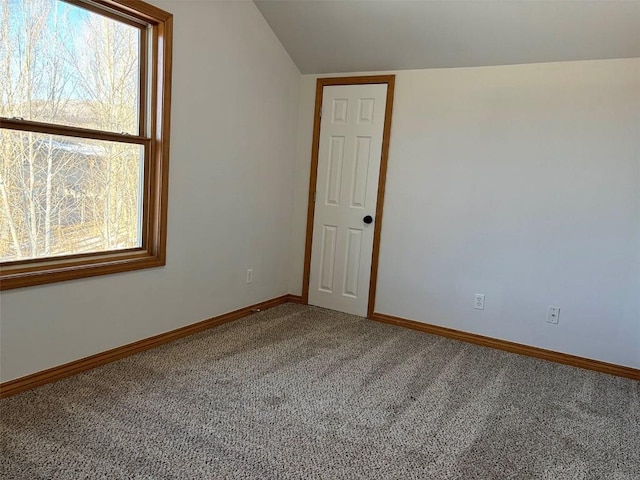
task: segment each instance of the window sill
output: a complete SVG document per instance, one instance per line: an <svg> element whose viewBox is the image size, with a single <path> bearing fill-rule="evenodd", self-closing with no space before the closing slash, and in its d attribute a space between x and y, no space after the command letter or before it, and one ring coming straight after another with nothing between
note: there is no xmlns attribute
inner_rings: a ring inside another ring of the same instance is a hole
<svg viewBox="0 0 640 480"><path fill-rule="evenodd" d="M141 250L134 251L123 251L97 255L90 259L85 258L73 260L68 258L57 260L48 259L27 265L23 264L14 266L9 265L1 267L0 280L0 290L6 290L70 280L116 273L162 266L166 265L165 256L153 255Z"/></svg>

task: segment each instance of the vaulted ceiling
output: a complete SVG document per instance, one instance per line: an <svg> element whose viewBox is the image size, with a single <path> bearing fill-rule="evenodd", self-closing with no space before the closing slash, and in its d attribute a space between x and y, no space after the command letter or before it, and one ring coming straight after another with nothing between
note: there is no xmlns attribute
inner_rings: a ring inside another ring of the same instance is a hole
<svg viewBox="0 0 640 480"><path fill-rule="evenodd" d="M640 57L640 1L569 1L565 0L535 1L467 1L341 0L327 1L305 0L254 0L257 6L302 73L350 72L495 65L597 59Z"/></svg>

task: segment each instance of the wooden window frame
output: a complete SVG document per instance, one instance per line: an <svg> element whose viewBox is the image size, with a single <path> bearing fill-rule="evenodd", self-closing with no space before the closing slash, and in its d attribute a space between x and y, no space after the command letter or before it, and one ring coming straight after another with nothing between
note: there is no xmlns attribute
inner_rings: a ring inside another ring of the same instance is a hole
<svg viewBox="0 0 640 480"><path fill-rule="evenodd" d="M162 266L166 264L167 213L172 55L173 15L140 0L60 0L137 27L141 30L139 135L132 135L19 119L0 118L1 129L23 131L145 145L142 214L142 246L138 248L4 262L0 264L0 290L6 290L101 275Z"/></svg>

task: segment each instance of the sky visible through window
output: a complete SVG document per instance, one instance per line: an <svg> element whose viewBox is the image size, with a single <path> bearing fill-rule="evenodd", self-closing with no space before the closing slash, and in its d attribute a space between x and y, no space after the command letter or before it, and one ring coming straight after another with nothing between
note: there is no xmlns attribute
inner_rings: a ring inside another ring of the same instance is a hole
<svg viewBox="0 0 640 480"><path fill-rule="evenodd" d="M67 52L69 57L77 58L79 52L83 47L79 33L89 22L92 15L100 16L61 0L0 0L3 12L7 14L2 20L8 27L7 33L3 27L3 41L5 40L4 34L8 33L8 38L11 42L9 54L14 62L24 55L26 26L33 24L37 21L37 17L44 14L46 19L44 26L44 38L52 38L56 36L63 45L63 51ZM83 99L83 91L69 84L64 93L69 99ZM47 93L44 89L34 93L41 99L47 99ZM19 70L15 69L11 72L15 75L19 74ZM35 16L34 11L38 12Z"/></svg>
<svg viewBox="0 0 640 480"><path fill-rule="evenodd" d="M59 0L0 0L3 12L2 41L0 47L1 74L4 87L0 86L2 103L0 116L13 117L135 134L138 127L138 101L140 30L136 28ZM120 111L111 115L110 122L93 123L86 112L82 116L77 107L97 102L109 102ZM76 115L69 115L72 109Z"/></svg>

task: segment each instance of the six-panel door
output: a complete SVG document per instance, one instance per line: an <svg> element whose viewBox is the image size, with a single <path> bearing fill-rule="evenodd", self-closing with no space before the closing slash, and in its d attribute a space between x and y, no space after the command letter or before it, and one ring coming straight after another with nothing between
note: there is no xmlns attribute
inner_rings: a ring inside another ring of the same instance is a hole
<svg viewBox="0 0 640 480"><path fill-rule="evenodd" d="M373 244L374 223L365 223L366 215L375 218L384 124L387 84L366 84L362 85L324 86L320 133L310 276L309 283L309 304L349 313L366 316Z"/></svg>

